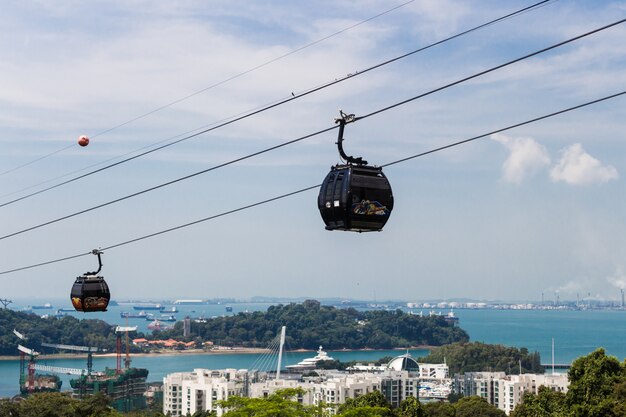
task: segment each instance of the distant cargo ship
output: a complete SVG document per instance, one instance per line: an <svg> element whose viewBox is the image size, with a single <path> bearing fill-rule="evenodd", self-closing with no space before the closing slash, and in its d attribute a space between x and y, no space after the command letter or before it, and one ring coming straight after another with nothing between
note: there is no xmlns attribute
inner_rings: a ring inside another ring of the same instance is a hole
<svg viewBox="0 0 626 417"><path fill-rule="evenodd" d="M54 307L49 303L45 303L47 304L39 305L34 305L30 307L33 309L51 309Z"/></svg>
<svg viewBox="0 0 626 417"><path fill-rule="evenodd" d="M143 310L138 313L134 314L135 313L125 312L120 312L120 317L123 318L146 318L150 316Z"/></svg>
<svg viewBox="0 0 626 417"><path fill-rule="evenodd" d="M143 304L141 305L137 305L133 306L133 309L136 310L163 310L165 307L163 305L159 304Z"/></svg>
<svg viewBox="0 0 626 417"><path fill-rule="evenodd" d="M198 305L205 304L209 303L205 300L197 299L183 299L181 300L175 300L173 304L178 305Z"/></svg>

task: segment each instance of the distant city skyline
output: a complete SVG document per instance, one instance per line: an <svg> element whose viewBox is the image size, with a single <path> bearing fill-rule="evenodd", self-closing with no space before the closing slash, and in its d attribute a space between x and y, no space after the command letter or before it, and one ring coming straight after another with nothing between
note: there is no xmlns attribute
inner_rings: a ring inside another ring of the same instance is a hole
<svg viewBox="0 0 626 417"><path fill-rule="evenodd" d="M105 248L102 271L114 299L224 297L245 299L261 293L284 297L376 299L436 299L539 300L542 294L575 300L577 293L593 299L619 299L619 289L626 289L626 198L623 181L626 170L626 95L490 136L496 130L620 92L626 87L626 27L625 23L346 126L345 151L379 166L482 134L486 138L383 168L394 190L395 206L382 233L326 232L317 207L317 189L122 246L118 244L319 184L339 158L335 130L71 218L0 240L0 272ZM210 3L194 0L180 4L149 5L139 2L41 4L28 1L5 5L0 21L0 81L0 204L132 155L155 144L178 139L221 121L351 74L346 81L237 122L35 196L0 207L0 237L99 205L334 126L339 110L363 116L619 20L626 16L626 2L550 1L537 8L363 74L367 68L533 4L529 1L423 0L353 4L219 1ZM80 257L0 276L0 298L67 297L75 277L98 267L95 256ZM91 138L87 147L76 144L81 134Z"/></svg>

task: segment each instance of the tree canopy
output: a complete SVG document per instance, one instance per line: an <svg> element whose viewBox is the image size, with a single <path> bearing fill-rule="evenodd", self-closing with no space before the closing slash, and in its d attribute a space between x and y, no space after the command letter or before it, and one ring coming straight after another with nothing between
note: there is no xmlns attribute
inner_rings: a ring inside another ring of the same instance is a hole
<svg viewBox="0 0 626 417"><path fill-rule="evenodd" d="M513 417L621 417L626 416L626 361L621 363L614 357L606 355L604 349L600 348L588 355L575 360L568 373L569 383L568 392L565 394L552 391L546 388L540 388L537 395L529 393L524 395L523 400L515 409L511 415Z"/></svg>
<svg viewBox="0 0 626 417"><path fill-rule="evenodd" d="M92 346L114 351L116 344L116 337L113 326L101 320L93 319L79 319L69 316L58 318L53 317L43 318L31 313L18 312L8 309L0 309L0 355L17 355L17 345L19 340L13 333L14 328L28 337L27 347L41 352L46 350L41 348L41 342L72 345Z"/></svg>
<svg viewBox="0 0 626 417"><path fill-rule="evenodd" d="M53 392L55 393L42 393L31 395L19 402L13 402L6 400L0 400L0 416L23 417L117 417L122 415L109 406L109 400L104 395L100 394L90 396L82 400L74 399L67 393Z"/></svg>
<svg viewBox="0 0 626 417"><path fill-rule="evenodd" d="M458 373L489 371L497 372L501 371L510 373L519 371L520 363L523 373L543 373L544 369L541 365L540 356L538 352L529 353L526 348L507 347L502 345L495 345L476 342L470 343L462 342L443 346L433 349L429 355L419 360L428 363L447 363L451 375Z"/></svg>
<svg viewBox="0 0 626 417"><path fill-rule="evenodd" d="M233 396L227 400L219 401L219 406L227 410L223 415L225 417L308 417L318 416L322 411L321 407L301 405L297 400L297 397L305 392L300 388L289 388L280 390L264 398L249 398Z"/></svg>
<svg viewBox="0 0 626 417"><path fill-rule="evenodd" d="M469 340L468 333L441 317L421 317L405 313L401 310L391 311L358 311L352 308L341 309L330 306L322 306L317 300L308 300L302 303L270 306L266 312L239 313L233 316L212 318L203 323L192 323L189 339L193 340L198 337L226 346L266 347L276 335L281 326L287 326L286 345L293 349L316 349L321 345L329 349L388 348L424 345L438 346L443 344ZM182 338L183 334L182 324L178 323L172 329L161 333L160 337Z"/></svg>

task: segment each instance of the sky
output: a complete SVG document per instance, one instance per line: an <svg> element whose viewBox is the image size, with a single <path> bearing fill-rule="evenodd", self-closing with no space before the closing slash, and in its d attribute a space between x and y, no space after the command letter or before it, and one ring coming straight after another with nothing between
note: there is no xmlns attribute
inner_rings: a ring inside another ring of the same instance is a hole
<svg viewBox="0 0 626 417"><path fill-rule="evenodd" d="M626 1L593 1L559 0L363 74L365 69L530 5L532 1L442 0L334 2L277 1L89 2L44 0L5 3L0 24L0 204L207 128L215 124L351 74L357 74L333 86L32 197L0 207L0 232L3 237L331 127L340 110L362 116L423 94L517 58L625 18ZM465 298L508 301L581 298L617 300L626 283L626 133L626 95L496 134L487 133L626 90L626 24L622 24L345 126L345 150L379 166L478 135L484 138L384 168L396 198L393 212L382 233L326 232L317 207L317 189L104 251L102 272L115 299L295 297L420 301ZM335 145L336 129L298 142L71 218L0 240L0 272L105 248L321 183L331 166L341 162ZM0 297L68 298L75 277L98 268L96 256L88 255L0 276ZM80 134L91 137L87 148L76 145Z"/></svg>

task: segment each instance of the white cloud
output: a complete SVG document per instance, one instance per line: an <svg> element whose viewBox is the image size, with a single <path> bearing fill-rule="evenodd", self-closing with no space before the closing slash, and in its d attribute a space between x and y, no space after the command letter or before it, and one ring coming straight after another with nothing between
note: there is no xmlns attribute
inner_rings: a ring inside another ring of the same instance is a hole
<svg viewBox="0 0 626 417"><path fill-rule="evenodd" d="M624 273L623 269L620 265L616 271L614 275L612 276L607 277L607 281L612 285L617 288L622 290L626 289L626 276Z"/></svg>
<svg viewBox="0 0 626 417"><path fill-rule="evenodd" d="M510 137L500 134L495 134L490 137L505 146L510 152L508 157L503 164L503 177L505 181L516 184L520 184L523 180L539 171L544 167L550 164L550 157L545 147L531 138L523 137L516 138Z"/></svg>
<svg viewBox="0 0 626 417"><path fill-rule="evenodd" d="M601 162L590 155L584 150L581 144L577 143L563 150L561 160L551 169L550 174L552 180L556 182L562 181L572 185L588 185L598 183L604 183L619 177L618 172L615 167L608 165L604 166Z"/></svg>

